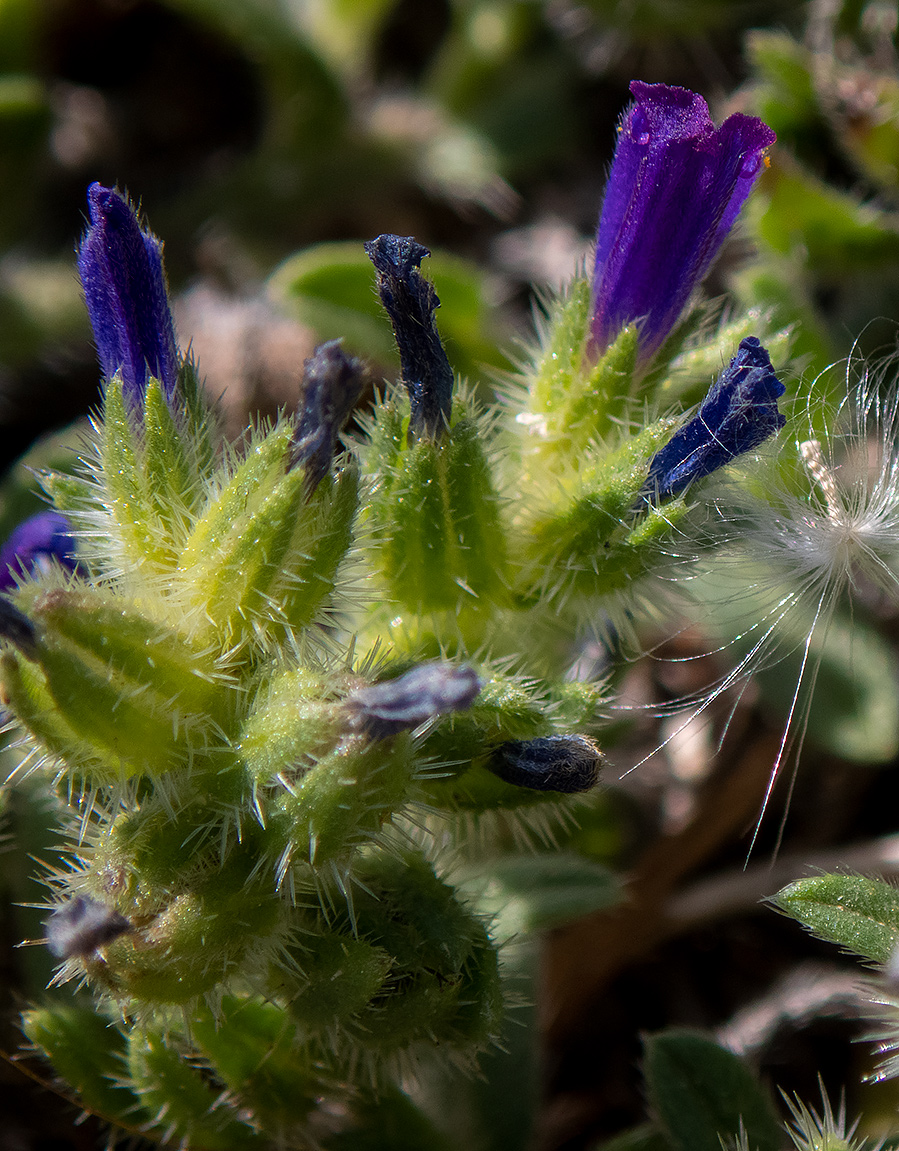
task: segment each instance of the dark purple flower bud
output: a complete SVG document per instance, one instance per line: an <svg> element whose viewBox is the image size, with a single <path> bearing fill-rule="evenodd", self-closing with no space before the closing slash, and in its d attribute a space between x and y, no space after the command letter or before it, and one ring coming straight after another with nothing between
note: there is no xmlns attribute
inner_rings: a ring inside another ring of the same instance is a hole
<svg viewBox="0 0 899 1151"><path fill-rule="evenodd" d="M340 432L361 395L365 381L365 366L361 361L346 355L339 340L333 340L319 346L311 357L305 360L303 394L292 454L292 465L305 465L307 482L307 493L311 494L329 471Z"/></svg>
<svg viewBox="0 0 899 1151"><path fill-rule="evenodd" d="M55 563L71 571L76 569L76 547L70 523L63 514L51 510L37 513L16 527L0 550L0 591L7 591L16 586L17 577L35 574L46 570Z"/></svg>
<svg viewBox="0 0 899 1151"><path fill-rule="evenodd" d="M45 924L47 945L52 954L58 959L68 959L88 955L100 948L107 945L123 934L133 929L132 923L115 909L86 896L80 895L54 910Z"/></svg>
<svg viewBox="0 0 899 1151"><path fill-rule="evenodd" d="M467 665L457 666L436 662L421 664L395 679L360 689L346 698L345 705L354 727L376 739L382 739L416 727L428 720L444 713L468 709L480 693L482 684L474 669Z"/></svg>
<svg viewBox="0 0 899 1151"><path fill-rule="evenodd" d="M78 252L78 266L102 371L108 380L121 370L125 394L135 403L142 398L149 376L159 379L170 403L176 394L179 368L179 355L167 296L161 245L153 235L143 231L129 202L114 190L94 182L88 190L91 221Z"/></svg>
<svg viewBox="0 0 899 1151"><path fill-rule="evenodd" d="M737 354L712 386L697 413L651 460L643 492L649 502L656 503L677 494L694 481L708 475L740 455L755 448L785 425L785 418L778 410L777 401L786 389L774 374L769 355L756 337L747 337L741 342Z"/></svg>
<svg viewBox="0 0 899 1151"><path fill-rule="evenodd" d="M593 356L602 354L626 324L640 320L638 367L645 366L669 335L692 292L707 271L765 163L764 150L775 142L775 133L760 119L740 114L732 115L716 130L702 97L682 88L633 81L629 88L636 101L625 111L619 127L619 137L600 217L593 283L593 313L590 348Z"/></svg>
<svg viewBox="0 0 899 1151"><path fill-rule="evenodd" d="M392 324L401 362L401 379L409 394L411 405L410 434L437 437L449 422L452 406L453 373L435 323L434 313L440 302L432 284L421 275L418 269L422 259L431 253L411 237L404 238L393 235L383 235L365 244L365 251L376 268L378 293Z"/></svg>
<svg viewBox="0 0 899 1151"><path fill-rule="evenodd" d="M593 788L598 781L600 771L606 762L604 756L592 740L580 735L557 735L522 741L509 741L496 748L486 766L503 781L517 786L539 791L552 791L569 794L582 792Z"/></svg>

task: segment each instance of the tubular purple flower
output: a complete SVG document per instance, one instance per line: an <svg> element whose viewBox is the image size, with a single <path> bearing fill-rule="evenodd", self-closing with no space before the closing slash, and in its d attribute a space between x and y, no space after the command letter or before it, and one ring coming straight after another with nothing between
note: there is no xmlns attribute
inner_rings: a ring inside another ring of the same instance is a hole
<svg viewBox="0 0 899 1151"><path fill-rule="evenodd" d="M39 572L54 562L71 571L76 568L76 548L71 526L65 516L56 511L46 510L36 514L17 526L0 549L0 591L4 592L16 587L17 577Z"/></svg>
<svg viewBox="0 0 899 1151"><path fill-rule="evenodd" d="M159 379L170 403L176 394L179 368L179 354L167 296L161 245L153 235L142 230L131 204L116 191L94 183L87 189L91 221L78 252L78 267L101 366L107 380L121 370L124 392L134 403L141 399L150 376Z"/></svg>
<svg viewBox="0 0 899 1151"><path fill-rule="evenodd" d="M629 88L635 100L624 113L619 128L619 137L600 216L595 257L590 353L595 359L605 351L626 324L640 320L638 367L645 367L669 335L692 292L707 271L763 167L765 150L776 141L775 133L760 119L735 113L716 129L701 96L682 88L634 81Z"/></svg>

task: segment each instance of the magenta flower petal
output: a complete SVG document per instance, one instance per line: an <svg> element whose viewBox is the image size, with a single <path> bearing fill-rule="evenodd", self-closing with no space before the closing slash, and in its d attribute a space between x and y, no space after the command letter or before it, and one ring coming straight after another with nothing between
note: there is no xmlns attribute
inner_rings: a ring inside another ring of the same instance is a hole
<svg viewBox="0 0 899 1151"><path fill-rule="evenodd" d="M593 314L590 345L593 356L602 354L626 324L640 320L638 365L645 366L669 335L692 292L710 266L764 164L764 152L776 139L774 132L758 118L735 113L716 130L703 98L683 88L633 81L629 87L636 101L625 111L600 217L593 284Z"/></svg>
<svg viewBox="0 0 899 1151"><path fill-rule="evenodd" d="M78 266L102 370L108 380L121 370L125 394L135 401L142 397L150 375L160 380L169 401L176 394L179 365L179 355L167 295L160 243L150 234L143 231L129 202L114 190L94 182L88 190L91 221L78 253Z"/></svg>

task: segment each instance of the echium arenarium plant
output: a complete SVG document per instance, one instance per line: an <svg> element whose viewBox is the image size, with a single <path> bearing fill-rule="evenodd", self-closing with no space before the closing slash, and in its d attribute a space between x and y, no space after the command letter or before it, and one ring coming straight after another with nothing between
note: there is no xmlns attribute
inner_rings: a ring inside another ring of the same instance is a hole
<svg viewBox="0 0 899 1151"><path fill-rule="evenodd" d="M452 886L452 865L464 851L517 849L568 821L599 781L602 687L569 676L582 621L625 620L640 610L649 582L665 574L670 540L703 511L703 479L778 433L780 384L760 339L743 319L702 340L684 311L760 172L774 135L760 120L736 114L716 129L701 98L681 89L634 83L602 211L595 268L549 309L534 358L500 401L485 411L455 379L435 323L436 291L419 270L427 251L414 240L384 235L366 246L400 354L401 380L378 395L355 440L342 448L341 432L362 391L366 369L332 341L307 360L298 410L224 444L193 364L180 353L168 307L160 246L118 191L91 186L89 225L77 259L106 387L78 472L42 477L54 510L26 524L4 554L9 580L1 611L3 699L21 728L26 766L53 781L65 804L69 867L54 871L46 943L60 962L58 981L79 980L96 996L96 1007L48 1005L26 1013L25 1030L92 1111L165 1142L204 1148L335 1145L386 1115L425 1130L398 1086L423 1051L469 1065L498 1038L506 1005L492 924ZM692 418L671 411L673 396L702 397L712 364L720 374Z"/></svg>

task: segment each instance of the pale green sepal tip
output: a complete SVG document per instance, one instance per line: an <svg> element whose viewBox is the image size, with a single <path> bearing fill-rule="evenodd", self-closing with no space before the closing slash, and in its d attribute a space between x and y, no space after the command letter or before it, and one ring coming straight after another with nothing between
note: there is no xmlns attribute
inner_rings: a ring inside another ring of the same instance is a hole
<svg viewBox="0 0 899 1151"><path fill-rule="evenodd" d="M0 658L0 682L6 704L29 732L45 749L65 763L75 775L82 775L94 785L114 784L125 776L126 771L118 755L114 753L105 756L93 741L74 730L56 704L41 670L10 652L4 652Z"/></svg>
<svg viewBox="0 0 899 1151"><path fill-rule="evenodd" d="M507 557L507 546L498 497L494 487L491 470L477 423L474 419L460 419L451 429L446 441L447 463L447 492L453 539L456 543L455 551L459 566L458 576L465 588L476 601L486 597L495 601L504 599Z"/></svg>
<svg viewBox="0 0 899 1151"><path fill-rule="evenodd" d="M325 478L299 513L290 546L282 565L276 596L278 610L288 629L298 632L311 624L336 585L338 571L353 542L353 531L360 498L360 478L358 465L350 462L333 476Z"/></svg>
<svg viewBox="0 0 899 1151"><path fill-rule="evenodd" d="M330 683L323 677L318 677L305 668L286 672L277 677L245 723L239 742L240 753L252 780L258 784L268 783L288 765L299 763L326 750L336 742L339 732L338 718L333 704L322 698L329 693Z"/></svg>
<svg viewBox="0 0 899 1151"><path fill-rule="evenodd" d="M320 1103L328 1072L313 1052L300 1046L297 1040L297 1024L287 1011L274 1003L247 997L225 996L216 1017L202 1006L192 1021L193 1038L226 1086L248 1105L258 1126L265 1130L287 1123L301 1124ZM283 969L279 968L275 979L283 983Z"/></svg>
<svg viewBox="0 0 899 1151"><path fill-rule="evenodd" d="M478 607L481 599L502 600L505 596L505 531L489 464L476 421L465 417L458 419L438 442L423 440L399 448L396 461L384 477L373 498L371 515L383 542L377 554L393 600L417 613L457 611L465 607Z"/></svg>
<svg viewBox="0 0 899 1151"><path fill-rule="evenodd" d="M167 624L149 618L127 600L86 588L58 589L44 592L36 585L26 585L19 594L20 605L44 630L80 650L86 665L94 662L107 668L110 678L117 675L123 683L152 692L175 713L203 717L209 715L221 724L227 720L227 709L222 706L228 692L228 684L210 655L196 650L186 639Z"/></svg>
<svg viewBox="0 0 899 1151"><path fill-rule="evenodd" d="M199 475L188 454L182 432L173 416L159 380L151 377L147 385L144 400L144 456L148 487L161 521L167 525L173 548L182 545L188 514L196 507L202 495L202 487Z"/></svg>
<svg viewBox="0 0 899 1151"><path fill-rule="evenodd" d="M375 946L369 942L335 933L309 934L302 938L302 947L295 950L296 971L295 978L296 988L288 1001L288 1010L304 1030L332 1031L335 1025L348 1022L366 1007L385 983L394 961L384 948ZM282 980L291 974L282 969L277 973Z"/></svg>
<svg viewBox="0 0 899 1151"><path fill-rule="evenodd" d="M436 611L453 608L460 598L452 556L451 525L447 502L445 445L422 439L413 444L399 458L390 479L378 494L374 516L382 528L383 544L379 556L393 600L418 612Z"/></svg>
<svg viewBox="0 0 899 1151"><path fill-rule="evenodd" d="M244 460L237 466L232 477L211 501L189 535L180 559L180 570L186 573L196 565L196 577L202 580L204 571L214 568L216 551L237 526L247 521L255 508L285 472L293 435L292 427L285 422L274 427L263 439L252 447Z"/></svg>
<svg viewBox="0 0 899 1151"><path fill-rule="evenodd" d="M95 486L79 476L58 472L51 472L38 475L38 480L43 491L50 499L54 507L65 514L77 513L98 502L98 490Z"/></svg>
<svg viewBox="0 0 899 1151"><path fill-rule="evenodd" d="M279 480L255 511L225 539L203 568L194 572L193 591L195 599L218 632L229 642L251 638L255 633L255 619L270 612L267 596L282 569L304 498L306 477L301 469L296 469Z"/></svg>
<svg viewBox="0 0 899 1151"><path fill-rule="evenodd" d="M79 738L94 745L102 758L119 764L123 779L134 774L163 772L186 763L189 750L173 728L171 702L147 693L142 687L86 659L76 647L61 637L44 634L39 642L37 657L56 707Z"/></svg>
<svg viewBox="0 0 899 1151"><path fill-rule="evenodd" d="M551 417L567 400L574 379L581 371L589 327L589 315L591 292L589 281L583 277L573 281L566 296L552 303L545 325L546 334L540 354L535 363L530 388L530 411Z"/></svg>
<svg viewBox="0 0 899 1151"><path fill-rule="evenodd" d="M385 819L404 804L415 763L409 738L403 734L393 739L372 743L362 737L346 738L337 748L321 757L298 781L293 795L285 794L277 804L290 822L290 839L294 860L305 861L317 869L346 857L350 851L365 841L376 838Z"/></svg>

